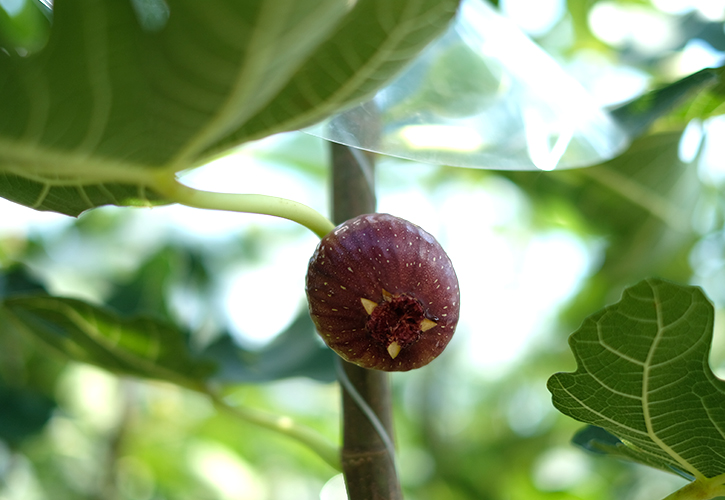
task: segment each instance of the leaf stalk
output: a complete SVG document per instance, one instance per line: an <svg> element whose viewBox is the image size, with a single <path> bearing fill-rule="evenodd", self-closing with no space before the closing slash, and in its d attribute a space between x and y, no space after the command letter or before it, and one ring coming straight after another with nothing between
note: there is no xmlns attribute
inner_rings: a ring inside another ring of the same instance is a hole
<svg viewBox="0 0 725 500"><path fill-rule="evenodd" d="M725 496L725 484L722 484L722 475L717 477L695 481L690 483L669 495L662 500L710 500L718 497Z"/></svg>
<svg viewBox="0 0 725 500"><path fill-rule="evenodd" d="M313 209L303 204L288 199L265 195L253 194L220 193L201 190L190 187L181 183L174 177L167 174L158 179L151 188L171 201L187 206L195 208L270 215L290 220L307 228L321 238L335 228L332 222Z"/></svg>

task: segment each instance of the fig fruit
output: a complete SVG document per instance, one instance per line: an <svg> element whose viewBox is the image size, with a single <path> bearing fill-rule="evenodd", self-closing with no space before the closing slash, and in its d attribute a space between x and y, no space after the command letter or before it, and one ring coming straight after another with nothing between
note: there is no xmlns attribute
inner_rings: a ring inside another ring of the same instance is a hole
<svg viewBox="0 0 725 500"><path fill-rule="evenodd" d="M405 371L426 365L442 352L454 333L459 314L459 292L458 281L450 259L435 238L414 224L392 215L376 213L358 216L341 224L321 240L310 261L305 282L310 314L323 341L345 360L363 367L388 371Z"/></svg>

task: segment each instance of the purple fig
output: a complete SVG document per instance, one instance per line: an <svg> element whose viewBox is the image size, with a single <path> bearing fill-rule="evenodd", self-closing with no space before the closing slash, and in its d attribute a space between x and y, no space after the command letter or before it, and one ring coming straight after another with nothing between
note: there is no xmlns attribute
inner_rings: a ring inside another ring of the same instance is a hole
<svg viewBox="0 0 725 500"><path fill-rule="evenodd" d="M440 245L430 234L406 220L387 214L369 214L356 217L340 225L322 239L309 263L306 285L310 314L322 339L345 360L363 367L389 371L405 371L426 365L442 352L454 333L459 314L459 290L457 278L450 260Z"/></svg>

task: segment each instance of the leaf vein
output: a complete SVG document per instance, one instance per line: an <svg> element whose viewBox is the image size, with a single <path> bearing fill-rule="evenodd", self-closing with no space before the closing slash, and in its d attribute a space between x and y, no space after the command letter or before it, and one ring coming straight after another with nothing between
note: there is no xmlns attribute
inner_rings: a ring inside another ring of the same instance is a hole
<svg viewBox="0 0 725 500"><path fill-rule="evenodd" d="M78 146L78 150L85 151L92 151L99 143L106 129L110 114L112 98L112 89L108 65L108 41L105 34L108 30L108 16L104 7L106 2L92 2L86 6L93 9L85 18L83 24L83 35L86 40L85 44L88 70L87 77L90 85L91 101L91 114L86 135Z"/></svg>
<svg viewBox="0 0 725 500"><path fill-rule="evenodd" d="M31 206L31 208L36 209L40 207L43 203L47 197L50 191L51 187L49 183L43 183L43 187L36 200Z"/></svg>
<svg viewBox="0 0 725 500"><path fill-rule="evenodd" d="M697 478L702 478L703 476L698 470L671 447L663 441L653 427L649 398L650 372L652 368L652 360L663 336L664 330L662 308L662 303L659 296L659 292L657 287L648 282L654 296L655 312L658 327L657 332L654 337L646 358L642 382L642 406L644 419L647 431L653 441L666 453L670 456L687 471L691 473Z"/></svg>
<svg viewBox="0 0 725 500"><path fill-rule="evenodd" d="M647 436L647 432L636 429L628 426L598 411L587 404L568 389L559 383L559 387L581 406L580 407L589 411L598 417L603 421L609 422L613 427L617 427L634 435L638 435Z"/></svg>

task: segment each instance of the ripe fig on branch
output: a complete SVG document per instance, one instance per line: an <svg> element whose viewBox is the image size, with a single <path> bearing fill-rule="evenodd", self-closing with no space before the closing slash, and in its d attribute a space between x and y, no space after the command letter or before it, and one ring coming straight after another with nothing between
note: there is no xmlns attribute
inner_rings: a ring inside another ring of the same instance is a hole
<svg viewBox="0 0 725 500"><path fill-rule="evenodd" d="M458 320L460 304L458 281L450 259L437 241L427 232L406 220L387 214L375 214L358 216L340 225L322 239L309 262L306 287L310 314L322 339L345 360L363 367L389 371L405 371L426 365L442 352L452 337Z"/></svg>

